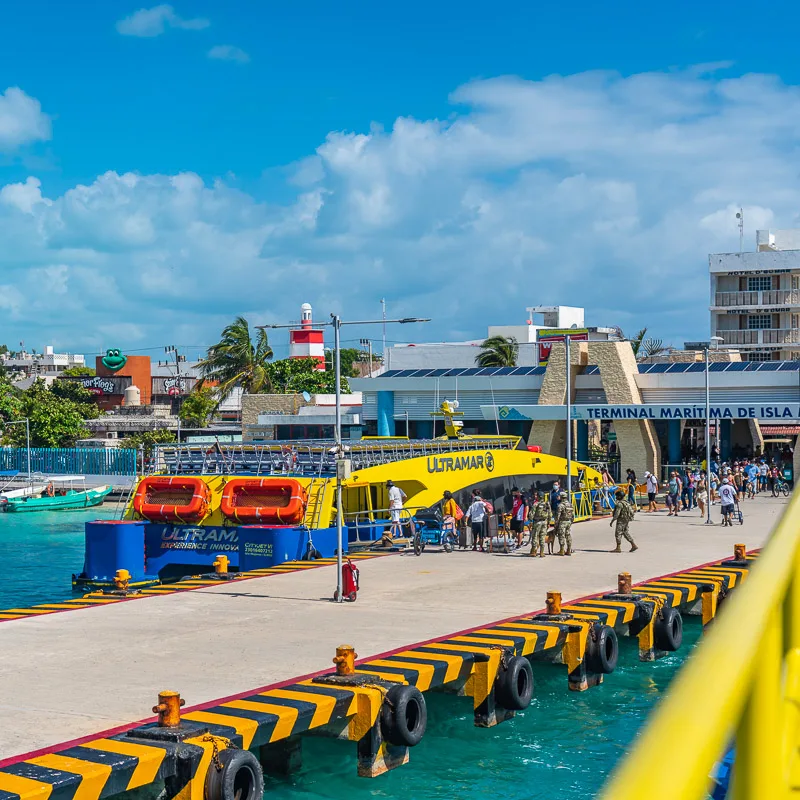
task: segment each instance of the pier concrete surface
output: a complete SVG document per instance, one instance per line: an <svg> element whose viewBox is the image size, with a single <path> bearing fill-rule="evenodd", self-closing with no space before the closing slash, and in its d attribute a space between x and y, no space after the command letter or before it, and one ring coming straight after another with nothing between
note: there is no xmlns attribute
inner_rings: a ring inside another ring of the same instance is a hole
<svg viewBox="0 0 800 800"><path fill-rule="evenodd" d="M565 602L599 592L616 591L616 574L627 570L635 583L731 556L736 542L753 549L763 546L788 500L762 496L742 504L746 524L721 528L719 506L712 507L713 526L704 525L697 510L671 519L664 513L638 513L630 529L640 548L636 553L610 554L615 540L607 518L573 525L574 557L531 558L521 554L443 553L431 547L418 558L411 553L360 561L361 589L357 602L337 605L330 601L336 583L335 566L223 584L209 588L0 623L0 760L148 718L159 690L178 690L191 706L329 668L337 644L351 643L363 658L510 617L542 610L547 590L561 591Z"/></svg>

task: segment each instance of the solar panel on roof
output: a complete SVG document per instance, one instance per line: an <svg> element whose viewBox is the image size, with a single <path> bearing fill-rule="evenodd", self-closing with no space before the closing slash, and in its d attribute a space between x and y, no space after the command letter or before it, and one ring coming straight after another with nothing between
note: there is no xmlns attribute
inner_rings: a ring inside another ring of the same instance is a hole
<svg viewBox="0 0 800 800"><path fill-rule="evenodd" d="M686 372L693 372L691 373L700 372L705 372L705 363L699 363L695 362L688 365Z"/></svg>
<svg viewBox="0 0 800 800"><path fill-rule="evenodd" d="M664 373L671 365L667 363L657 363L649 365L650 369L646 370L650 373Z"/></svg>
<svg viewBox="0 0 800 800"><path fill-rule="evenodd" d="M388 370L388 371L384 373L379 377L386 378L392 378L397 376L400 371L398 370Z"/></svg>
<svg viewBox="0 0 800 800"><path fill-rule="evenodd" d="M495 374L499 376L502 375L509 375L516 371L516 367L503 367L496 369Z"/></svg>
<svg viewBox="0 0 800 800"><path fill-rule="evenodd" d="M744 362L745 364L745 371L754 371L761 365L757 362Z"/></svg>
<svg viewBox="0 0 800 800"><path fill-rule="evenodd" d="M779 371L796 371L800 370L800 361L785 361L780 363Z"/></svg>
<svg viewBox="0 0 800 800"><path fill-rule="evenodd" d="M709 372L719 372L723 371L728 367L729 363L727 362L714 362L709 365Z"/></svg>
<svg viewBox="0 0 800 800"><path fill-rule="evenodd" d="M600 370L598 365L591 365L585 368L583 375L587 375L598 374Z"/></svg>
<svg viewBox="0 0 800 800"><path fill-rule="evenodd" d="M433 369L427 377L443 377L450 371L447 369Z"/></svg>
<svg viewBox="0 0 800 800"><path fill-rule="evenodd" d="M673 363L668 366L667 372L672 374L685 372L689 365L688 363Z"/></svg>
<svg viewBox="0 0 800 800"><path fill-rule="evenodd" d="M458 377L468 373L470 369L466 368L461 368L457 369L451 369L446 372L446 377Z"/></svg>
<svg viewBox="0 0 800 800"><path fill-rule="evenodd" d="M730 372L745 371L748 365L748 362L730 362L727 366L726 372Z"/></svg>
<svg viewBox="0 0 800 800"><path fill-rule="evenodd" d="M494 375L496 368L480 368L474 373L476 376L487 377Z"/></svg>
<svg viewBox="0 0 800 800"><path fill-rule="evenodd" d="M762 362L760 365L759 371L775 371L779 369L780 363L778 362Z"/></svg>

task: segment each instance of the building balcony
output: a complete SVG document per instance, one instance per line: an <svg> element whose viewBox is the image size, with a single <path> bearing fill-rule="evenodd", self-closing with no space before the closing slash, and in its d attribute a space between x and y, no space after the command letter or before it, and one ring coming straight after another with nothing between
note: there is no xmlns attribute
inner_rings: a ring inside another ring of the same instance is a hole
<svg viewBox="0 0 800 800"><path fill-rule="evenodd" d="M714 296L714 304L711 309L752 308L765 308L785 306L800 305L800 290L786 290L743 291L725 292L716 292Z"/></svg>
<svg viewBox="0 0 800 800"><path fill-rule="evenodd" d="M717 330L716 335L722 338L724 345L743 346L784 345L791 345L800 343L800 329L788 329L733 330Z"/></svg>

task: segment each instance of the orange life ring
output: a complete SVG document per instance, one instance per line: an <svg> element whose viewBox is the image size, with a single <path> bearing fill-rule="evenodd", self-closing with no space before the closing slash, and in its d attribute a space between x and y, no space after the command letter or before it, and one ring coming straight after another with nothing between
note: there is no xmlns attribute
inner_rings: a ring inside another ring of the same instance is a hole
<svg viewBox="0 0 800 800"><path fill-rule="evenodd" d="M210 493L207 484L200 477L178 477L152 476L143 478L138 485L133 502L133 509L144 518L154 522L199 522L207 515L210 502Z"/></svg>
<svg viewBox="0 0 800 800"><path fill-rule="evenodd" d="M307 503L307 492L297 479L272 477L273 478L233 478L225 485L221 499L220 510L225 517L243 524L261 524L294 525L304 522Z"/></svg>

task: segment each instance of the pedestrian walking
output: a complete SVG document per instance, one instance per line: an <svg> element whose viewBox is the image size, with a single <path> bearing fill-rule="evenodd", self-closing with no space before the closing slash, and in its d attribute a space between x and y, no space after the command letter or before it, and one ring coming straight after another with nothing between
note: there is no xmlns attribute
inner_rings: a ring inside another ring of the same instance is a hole
<svg viewBox="0 0 800 800"><path fill-rule="evenodd" d="M484 543L486 520L487 513L486 506L480 495L476 490L473 495L473 501L466 513L465 519L471 526L473 538L472 551L480 550L482 552L484 548Z"/></svg>
<svg viewBox="0 0 800 800"><path fill-rule="evenodd" d="M629 531L629 524L634 518L634 511L632 505L625 498L624 492L619 488L615 493L615 498L616 502L610 526L613 526L616 522L615 534L616 548L610 552L621 553L621 543L623 538L631 544L630 552L635 552L638 548Z"/></svg>
<svg viewBox="0 0 800 800"><path fill-rule="evenodd" d="M450 491L445 491L443 495L443 530L448 530L455 534L460 520L463 516L463 513Z"/></svg>
<svg viewBox="0 0 800 800"><path fill-rule="evenodd" d="M558 555L565 556L572 556L572 546L571 527L574 521L574 509L569 501L567 493L562 491L560 494L560 501L554 518L555 532L559 542L560 550Z"/></svg>
<svg viewBox="0 0 800 800"><path fill-rule="evenodd" d="M541 559L545 557L545 541L549 524L552 518L552 512L549 500L546 496L540 496L537 491L534 495L532 510L531 547L530 556L536 556L538 550L538 555ZM552 539L548 543L550 554L552 554Z"/></svg>
<svg viewBox="0 0 800 800"><path fill-rule="evenodd" d="M722 526L732 526L732 516L735 509L736 499L736 494L734 486L730 482L728 478L724 478L719 490L722 514Z"/></svg>
<svg viewBox="0 0 800 800"><path fill-rule="evenodd" d="M400 487L394 485L394 483L389 479L386 484L388 492L389 506L391 522L390 530L390 534L393 538L397 536L401 535L402 529L401 516L403 508L403 503L407 496Z"/></svg>
<svg viewBox="0 0 800 800"><path fill-rule="evenodd" d="M635 493L636 493L637 479L636 474L633 469L626 469L626 476L628 501L632 506L635 511L639 510L637 505Z"/></svg>
<svg viewBox="0 0 800 800"><path fill-rule="evenodd" d="M696 493L697 503L701 513L701 517L706 517L706 506L708 502L708 491L706 473L702 471L696 485Z"/></svg>
<svg viewBox="0 0 800 800"><path fill-rule="evenodd" d="M657 511L656 498L659 486L657 478L653 474L647 471L644 474L648 498L648 514Z"/></svg>
<svg viewBox="0 0 800 800"><path fill-rule="evenodd" d="M528 509L527 500L517 487L512 487L512 508L510 525L512 531L515 535L517 548L521 547L524 534L524 525L528 515Z"/></svg>
<svg viewBox="0 0 800 800"><path fill-rule="evenodd" d="M679 499L682 487L682 482L677 472L673 470L670 474L668 485L667 506L669 510L668 516L678 516L679 508Z"/></svg>

